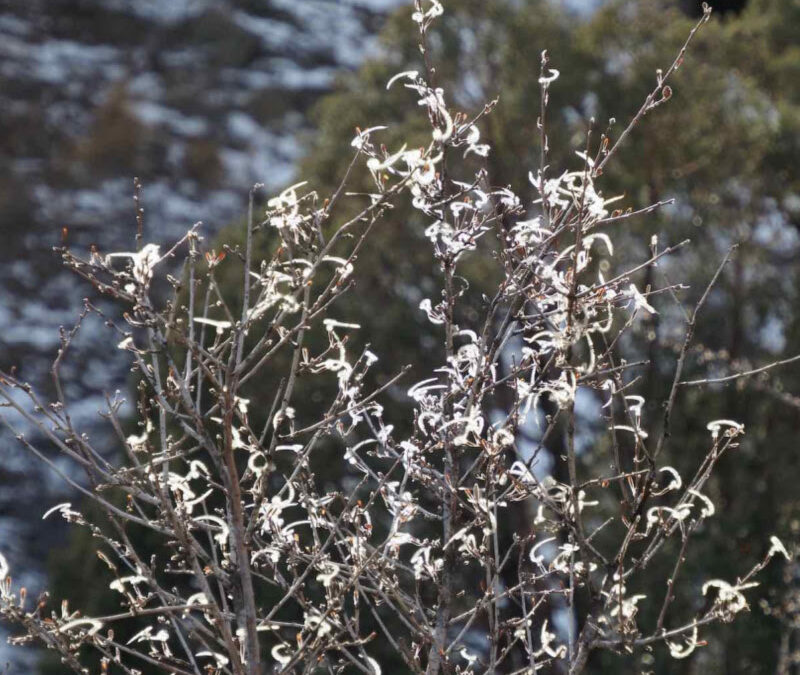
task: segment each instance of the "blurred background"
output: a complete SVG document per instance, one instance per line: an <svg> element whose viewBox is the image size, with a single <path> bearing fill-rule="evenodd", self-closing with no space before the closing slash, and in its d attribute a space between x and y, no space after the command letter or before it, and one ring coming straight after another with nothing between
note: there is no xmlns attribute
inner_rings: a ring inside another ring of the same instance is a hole
<svg viewBox="0 0 800 675"><path fill-rule="evenodd" d="M272 193L301 175L323 196L338 184L348 158L354 127L388 123L387 145L425 131L414 102L400 87L386 94L385 81L397 71L418 67L419 55L408 2L391 0L0 0L0 368L16 370L48 394L59 326L74 324L88 289L62 270L52 248L66 239L72 248L106 253L134 248L133 176L142 180L146 240L164 244L200 220L210 243L224 227L235 238L251 184L262 181ZM649 217L627 221L616 235L617 265L646 257L652 233L666 246L690 237L693 243L642 283L686 282L691 287L680 297L690 308L732 243L740 243L737 255L709 300L690 356L689 377L722 376L800 354L800 0L736 0L716 3L712 22L703 29L672 82L673 99L649 115L604 174L601 187L635 209L674 197L675 204ZM561 76L551 89L549 124L552 170L571 169L591 123L615 137L654 85L656 69L669 67L702 7L691 0L450 0L430 40L452 107L473 113L499 94L501 103L481 128L494 149L486 164L493 185L511 185L532 200L527 171L538 166L539 55L544 48ZM698 609L698 587L710 576L731 580L763 555L774 532L792 548L800 544L800 366L794 364L728 385L682 391L667 461L688 472L704 450L706 421L722 417L744 422L748 432L735 457L729 457L708 489L721 513L703 527L675 609L687 616ZM98 601L90 542L40 517L48 507L74 497L50 471L23 452L7 432L0 432L0 544L21 582L90 607ZM359 320L375 352L388 355L387 372L426 350L419 372L440 361L437 337L418 309L419 299L436 287L438 275L414 215L399 209L364 253L347 320ZM619 660L594 659L592 672L725 673L800 673L800 568L773 563L753 596L750 613L732 625L709 630L709 645L685 661L668 663L663 647ZM89 323L80 334L63 374L74 420L100 446L114 452L114 442L97 415L105 394L130 388L125 355L114 348L100 324ZM636 326L640 356L649 361L636 388L649 400L644 414L657 426L682 334L681 309L663 300L658 314ZM11 662L10 672L65 672L33 651L2 648L0 658ZM588 471L603 461L593 449L590 427L581 460ZM271 393L255 390L253 408ZM652 578L663 580L668 559Z"/></svg>

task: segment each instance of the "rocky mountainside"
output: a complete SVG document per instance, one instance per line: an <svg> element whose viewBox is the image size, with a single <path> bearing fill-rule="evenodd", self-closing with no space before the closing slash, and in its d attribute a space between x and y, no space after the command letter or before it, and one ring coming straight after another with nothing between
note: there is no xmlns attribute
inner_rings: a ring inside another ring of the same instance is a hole
<svg viewBox="0 0 800 675"><path fill-rule="evenodd" d="M201 220L208 235L242 214L249 186L258 181L275 188L289 180L300 149L297 139L306 129L305 114L311 104L330 87L337 70L355 67L363 58L384 15L398 0L0 0L0 368L12 368L48 391L50 363L58 347L58 327L75 323L86 288L61 270L53 250L66 226L70 247L87 250L93 245L102 253L132 249L134 236L133 175L142 179L147 241L167 242ZM0 549L13 561L44 559L59 535L40 527L39 515L66 494L61 480L25 455L6 431L0 432ZM73 419L96 439L103 433L96 416L104 394L126 386L125 360L108 344L102 326L90 324L79 335L64 374ZM36 584L40 569L17 569L17 574Z"/></svg>

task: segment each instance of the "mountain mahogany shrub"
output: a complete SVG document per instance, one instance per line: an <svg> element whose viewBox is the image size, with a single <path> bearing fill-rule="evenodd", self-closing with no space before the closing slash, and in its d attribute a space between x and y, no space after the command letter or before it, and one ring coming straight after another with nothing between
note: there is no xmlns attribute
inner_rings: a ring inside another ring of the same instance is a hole
<svg viewBox="0 0 800 675"><path fill-rule="evenodd" d="M491 151L478 127L496 101L472 118L451 108L428 59L427 32L443 6L418 0L414 13L425 69L398 73L386 86L405 87L431 123L428 146L387 148L378 143L383 126L356 131L352 161L338 190L323 201L302 182L268 201L265 217L256 217L252 190L245 242L220 254L207 249L196 225L167 252L144 242L140 211L135 251L85 257L60 247L64 263L98 291L125 307L124 324L113 321L88 299L76 328L65 332L52 371L57 400L46 404L31 387L11 374L2 374L3 422L33 454L52 460L16 428L21 424L57 448L84 476L55 469L96 507L90 516L65 503L48 510L92 531L108 570L108 591L121 602L116 615L86 616L63 603L54 611L46 593L34 601L12 583L6 559L0 556L0 613L23 632L11 642L42 641L75 672L88 672L88 656L97 653L103 672L235 673L346 672L380 673L387 663L404 663L408 673L582 672L594 650L628 652L663 643L665 658L686 658L702 645L702 627L745 611L754 577L775 554L790 555L774 536L764 559L736 579L685 580L689 589L697 585L702 612L683 617L671 606L692 539L716 508L704 489L716 464L735 447L745 429L734 420L710 420L694 474L684 476L663 461L675 398L686 382L682 372L697 317L726 257L687 322L661 424L649 436L633 371L622 350L639 315L653 313L656 293L677 302L676 287L637 289L634 276L676 250L651 241L651 255L632 269L610 272L615 226L662 203L624 210L620 197L604 197L597 179L641 117L670 99L669 80L703 18L621 135L588 136L572 167L559 171L548 165L546 118L548 92L559 76L541 54L540 165L529 174L538 198L528 209L510 188L489 186L480 161ZM428 223L425 233L441 273L442 291L419 306L441 333L442 366L406 389L415 406L409 434L399 435L384 418L382 404L401 383L407 367L377 389L366 387L366 374L381 355L351 349L348 338L360 328L337 313L337 299L353 288L354 263L370 232L400 199L407 199ZM101 314L138 375L138 433L125 435L118 394L101 413L119 436L123 452L118 463L73 426L59 371L84 316ZM477 317L459 310L471 291L458 266L474 255L492 255L500 281ZM336 385L312 420L296 412L298 379ZM246 391L280 363L285 365L268 411L251 411ZM337 470L345 477L332 492L322 486L318 455L340 447ZM542 469L543 448L558 434L563 435L563 481ZM242 291L235 301L225 297L214 275L221 265L237 267ZM362 161L375 181L372 193L347 193L350 170ZM585 475L579 453L608 453L608 475ZM599 421L575 408L580 389L604 400ZM654 586L647 574L654 559L669 555L671 573ZM254 260L256 237L278 240L269 259ZM589 448L578 448L578 434L599 424L606 430ZM522 505L528 521L509 536L507 513ZM337 207L347 198L361 207L353 218L342 220ZM171 284L171 298L159 303L153 284ZM538 429L538 448L521 439L525 429ZM478 167L467 175L452 175L455 165ZM514 584L504 572L513 565L519 570ZM654 622L641 620L648 602Z"/></svg>

